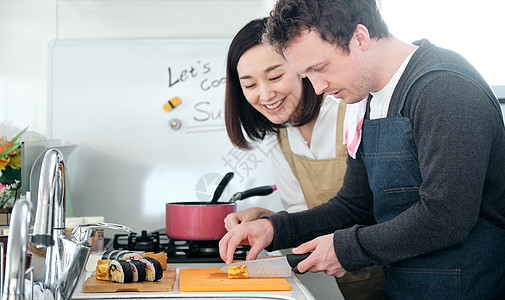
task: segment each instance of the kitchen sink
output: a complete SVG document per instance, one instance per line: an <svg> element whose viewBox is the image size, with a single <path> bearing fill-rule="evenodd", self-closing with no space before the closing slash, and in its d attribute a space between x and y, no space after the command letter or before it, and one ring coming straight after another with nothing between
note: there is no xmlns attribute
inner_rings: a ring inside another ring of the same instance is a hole
<svg viewBox="0 0 505 300"><path fill-rule="evenodd" d="M170 297L170 299L182 299L186 300L197 299L214 299L219 300L217 299L230 300L250 300L254 299L263 300L263 299L268 300L297 300L291 297L285 296L273 296L267 295L263 296L259 295L243 296L238 297L228 296L230 297L222 296L213 296L205 295L199 296L189 295L185 297L181 295L177 295L176 297ZM152 298L113 298L116 299L141 300L147 300L145 299L154 300L163 300L168 298Z"/></svg>
<svg viewBox="0 0 505 300"><path fill-rule="evenodd" d="M230 293L226 294L216 293L213 295L209 293L193 294L195 293L187 294L188 295L180 294L166 294L161 296L159 295L148 295L148 293L144 293L143 295L134 295L130 294L126 295L121 295L117 293L114 293L107 295L100 294L99 296L95 294L93 298L85 298L75 297L72 299L114 299L121 300L119 299L134 300L155 300L178 299L190 300L195 299L214 299L216 300L220 299L227 300L251 300L255 299L262 300L299 300L291 296L285 295L277 295L269 293L267 294L246 294L243 292L239 294L237 293ZM312 299L310 298L302 298L305 299Z"/></svg>
<svg viewBox="0 0 505 300"><path fill-rule="evenodd" d="M230 300L251 300L255 299L262 300L298 300L290 296L278 295L263 295L259 294L249 295L211 295L207 294L197 295L172 295L165 297L152 296L140 297L137 296L131 297L126 296L122 297L117 295L110 295L111 297L104 296L106 297L93 298L96 299L116 299L139 300L155 300L178 299L190 300L195 299L212 299L219 300L217 299Z"/></svg>

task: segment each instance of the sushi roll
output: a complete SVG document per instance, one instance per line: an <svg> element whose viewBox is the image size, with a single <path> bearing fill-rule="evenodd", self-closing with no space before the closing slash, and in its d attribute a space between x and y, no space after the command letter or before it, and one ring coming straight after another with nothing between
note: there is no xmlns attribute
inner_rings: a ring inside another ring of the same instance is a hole
<svg viewBox="0 0 505 300"><path fill-rule="evenodd" d="M110 259L110 255L113 253L120 251L118 250L107 250L109 251L105 251L102 255L102 258L100 259L105 260Z"/></svg>
<svg viewBox="0 0 505 300"><path fill-rule="evenodd" d="M153 252L147 252L142 254L142 257L150 257L156 259L161 265L163 270L166 270L167 268L167 254L164 252L155 253Z"/></svg>
<svg viewBox="0 0 505 300"><path fill-rule="evenodd" d="M138 260L127 260L127 262L129 262L132 268L133 274L133 282L140 282L145 280L146 276L146 265Z"/></svg>
<svg viewBox="0 0 505 300"><path fill-rule="evenodd" d="M132 282L133 278L133 273L132 268L129 262L122 260L111 260L109 263L108 267L109 275L109 280L115 282L121 283L125 283Z"/></svg>
<svg viewBox="0 0 505 300"><path fill-rule="evenodd" d="M120 253L122 254L118 255L117 259L125 259L123 260L133 259L137 260L143 257L142 256L140 253L134 252L126 252L124 253Z"/></svg>
<svg viewBox="0 0 505 300"><path fill-rule="evenodd" d="M149 281L156 281L162 278L163 274L163 272L161 264L156 260L150 257L145 257L139 260L139 261L145 264L146 268L146 280Z"/></svg>
<svg viewBox="0 0 505 300"><path fill-rule="evenodd" d="M120 259L121 256L126 253L131 252L128 250L118 250L114 252L111 252L110 257L109 255L109 259L113 259L117 260Z"/></svg>

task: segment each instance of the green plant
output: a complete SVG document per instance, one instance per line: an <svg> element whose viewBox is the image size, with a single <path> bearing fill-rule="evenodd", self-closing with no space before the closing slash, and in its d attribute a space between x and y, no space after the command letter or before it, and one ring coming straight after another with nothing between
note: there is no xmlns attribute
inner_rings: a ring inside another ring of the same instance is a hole
<svg viewBox="0 0 505 300"><path fill-rule="evenodd" d="M19 138L29 127L26 127L9 142L4 135L0 140L0 208L3 208L18 198L21 186L20 184L21 172L21 151L20 142L16 142Z"/></svg>

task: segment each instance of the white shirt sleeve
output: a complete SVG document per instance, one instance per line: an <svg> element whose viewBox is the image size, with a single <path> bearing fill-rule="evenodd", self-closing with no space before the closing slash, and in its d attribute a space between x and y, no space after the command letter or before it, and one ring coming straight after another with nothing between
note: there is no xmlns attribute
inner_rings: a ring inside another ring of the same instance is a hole
<svg viewBox="0 0 505 300"><path fill-rule="evenodd" d="M303 192L299 183L292 171L278 143L275 143L275 145L271 152L272 170L282 204L285 209L289 212L296 212L306 210L307 208L304 197Z"/></svg>

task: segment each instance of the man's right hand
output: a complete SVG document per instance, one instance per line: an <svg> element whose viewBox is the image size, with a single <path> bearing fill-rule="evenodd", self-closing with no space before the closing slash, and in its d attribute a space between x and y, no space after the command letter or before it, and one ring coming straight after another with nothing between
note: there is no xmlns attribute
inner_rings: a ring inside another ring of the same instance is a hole
<svg viewBox="0 0 505 300"><path fill-rule="evenodd" d="M231 229L219 242L219 247L221 259L227 264L229 264L233 261L233 257L236 249L239 244L250 245L251 247L247 255L246 260L250 260L255 259L264 248L272 243L274 234L273 224L267 219L260 219L255 221L240 224Z"/></svg>

